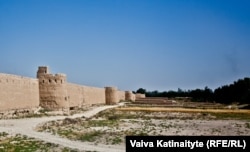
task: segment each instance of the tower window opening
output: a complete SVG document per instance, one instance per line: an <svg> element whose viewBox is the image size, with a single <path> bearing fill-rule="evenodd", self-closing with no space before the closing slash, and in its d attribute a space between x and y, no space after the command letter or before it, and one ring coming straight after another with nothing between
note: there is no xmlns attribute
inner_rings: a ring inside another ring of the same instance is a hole
<svg viewBox="0 0 250 152"><path fill-rule="evenodd" d="M49 83L51 83L51 80L49 78Z"/></svg>
<svg viewBox="0 0 250 152"><path fill-rule="evenodd" d="M55 79L56 84L57 83L57 79Z"/></svg>

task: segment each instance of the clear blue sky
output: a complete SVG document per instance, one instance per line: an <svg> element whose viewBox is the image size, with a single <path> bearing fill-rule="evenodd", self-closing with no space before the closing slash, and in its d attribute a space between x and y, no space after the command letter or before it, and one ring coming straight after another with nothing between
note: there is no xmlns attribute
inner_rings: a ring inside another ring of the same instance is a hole
<svg viewBox="0 0 250 152"><path fill-rule="evenodd" d="M136 90L141 87L151 91L157 90L161 91L165 90L192 89L208 87L213 89L225 84L231 83L237 79L250 76L250 0L244 0L0 0L0 72L21 75L35 78L38 65L48 65L53 73L65 73L69 82L80 83L80 84L100 87L115 86L122 90Z"/></svg>

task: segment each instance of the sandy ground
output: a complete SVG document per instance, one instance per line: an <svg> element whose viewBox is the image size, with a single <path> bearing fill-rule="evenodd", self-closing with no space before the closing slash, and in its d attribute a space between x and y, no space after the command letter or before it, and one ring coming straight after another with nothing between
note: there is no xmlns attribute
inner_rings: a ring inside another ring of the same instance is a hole
<svg viewBox="0 0 250 152"><path fill-rule="evenodd" d="M72 118L83 117L88 118L94 115L103 110L116 107L121 105L123 104L118 104L120 105L104 106L95 108L85 112L81 114L76 114L72 116L56 116L50 117L34 118L16 119L4 120L0 120L0 132L6 132L10 134L20 134L25 135L48 142L57 144L74 149L76 149L84 151L94 151L107 152L105 151L114 152L125 151L125 147L118 146L112 145L113 146L101 144L96 145L92 143L87 142L73 141L58 136L43 132L38 132L34 130L37 125L48 121L57 120L68 118Z"/></svg>

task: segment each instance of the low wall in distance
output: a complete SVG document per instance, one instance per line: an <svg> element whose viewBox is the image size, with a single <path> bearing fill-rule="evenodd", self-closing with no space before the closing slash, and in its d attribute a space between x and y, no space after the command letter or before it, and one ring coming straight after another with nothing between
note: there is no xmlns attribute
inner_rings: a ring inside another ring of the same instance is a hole
<svg viewBox="0 0 250 152"><path fill-rule="evenodd" d="M145 98L146 97L145 94L137 93L135 95L135 99Z"/></svg>

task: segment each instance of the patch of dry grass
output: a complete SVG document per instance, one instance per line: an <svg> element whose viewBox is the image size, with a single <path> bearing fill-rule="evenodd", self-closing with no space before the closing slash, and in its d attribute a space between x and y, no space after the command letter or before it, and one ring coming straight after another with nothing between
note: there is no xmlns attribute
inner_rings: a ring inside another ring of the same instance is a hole
<svg viewBox="0 0 250 152"><path fill-rule="evenodd" d="M120 107L122 108L110 109L98 113L95 117L88 119L83 118L69 119L69 118L52 122L48 122L42 126L40 126L40 131L50 132L72 140L76 140L92 142L96 144L102 143L108 145L122 145L126 142L124 136L131 135L139 136L156 135L240 135L249 134L249 121L244 121L250 119L250 110L230 110L222 109L218 110L212 109L196 109L149 107L148 108L142 107Z"/></svg>
<svg viewBox="0 0 250 152"><path fill-rule="evenodd" d="M63 147L59 145L38 140L37 139L28 137L24 135L19 134L13 135L9 135L8 133L4 132L0 132L0 152L40 152L49 152L56 151L69 152L78 151L65 147Z"/></svg>

